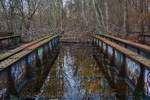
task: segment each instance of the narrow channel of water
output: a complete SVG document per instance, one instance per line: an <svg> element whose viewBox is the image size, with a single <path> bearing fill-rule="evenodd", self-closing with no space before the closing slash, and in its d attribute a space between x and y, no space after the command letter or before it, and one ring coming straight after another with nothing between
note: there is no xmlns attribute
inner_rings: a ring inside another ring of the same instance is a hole
<svg viewBox="0 0 150 100"><path fill-rule="evenodd" d="M57 59L51 68L44 82L38 92L34 93L29 92L31 93L26 92L24 95L30 96L36 98L40 98L40 100L54 99L67 100L122 100L117 98L120 97L124 98L123 100L129 100L129 96L130 94L128 90L128 89L122 85L118 86L113 86L110 81L113 80L118 79L117 75L112 77L113 79L106 74L110 74L111 76L114 71L109 70L105 68L100 64L97 63L93 56L93 50L91 46L86 44L87 45L79 44L61 44L60 52ZM119 87L124 88L122 89L117 89L118 88ZM127 89L127 90L128 91L124 90L122 90Z"/></svg>

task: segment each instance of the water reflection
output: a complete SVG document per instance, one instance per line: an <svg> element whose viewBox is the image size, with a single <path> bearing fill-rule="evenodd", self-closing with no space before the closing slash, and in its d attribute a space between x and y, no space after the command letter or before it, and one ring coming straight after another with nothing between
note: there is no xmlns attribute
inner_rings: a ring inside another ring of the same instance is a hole
<svg viewBox="0 0 150 100"><path fill-rule="evenodd" d="M40 91L39 95L44 96L48 98L53 98L69 100L115 100L116 97L115 96L104 75L100 66L98 66L92 54L93 53L92 50L91 46L87 45L82 45L75 44L73 45L63 44L61 50L59 51L61 51L58 58L55 62L55 63L45 82L43 85L42 89Z"/></svg>
<svg viewBox="0 0 150 100"><path fill-rule="evenodd" d="M52 99L69 100L128 100L125 96L129 94L128 91L125 94L127 87L122 86L121 82L119 86L115 86L113 82L111 81L116 80L115 84L116 83L118 82L117 77L108 77L115 73L110 68L106 66L104 67L105 64L98 64L94 58L93 55L93 51L91 46L90 45L72 44L62 44L60 52L58 57L54 64L51 68L42 86L38 92L34 93L33 98L39 99L42 100ZM123 99L118 98L119 96L120 94ZM121 86L122 90L117 88ZM125 92L119 92L121 91L119 90L124 91ZM38 83L34 84L37 85L37 84Z"/></svg>

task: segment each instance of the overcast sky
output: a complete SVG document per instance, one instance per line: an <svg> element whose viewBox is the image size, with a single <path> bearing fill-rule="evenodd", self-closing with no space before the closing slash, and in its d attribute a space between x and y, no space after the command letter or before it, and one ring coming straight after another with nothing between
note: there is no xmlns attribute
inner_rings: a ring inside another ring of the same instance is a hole
<svg viewBox="0 0 150 100"><path fill-rule="evenodd" d="M63 5L66 5L66 2L71 0L63 0Z"/></svg>

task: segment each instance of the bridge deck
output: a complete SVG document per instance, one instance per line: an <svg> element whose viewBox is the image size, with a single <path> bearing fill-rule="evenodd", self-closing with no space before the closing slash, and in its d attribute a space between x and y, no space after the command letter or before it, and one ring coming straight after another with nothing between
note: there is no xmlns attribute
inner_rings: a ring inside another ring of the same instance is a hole
<svg viewBox="0 0 150 100"><path fill-rule="evenodd" d="M0 69L3 70L3 69L8 67L16 62L22 58L26 55L30 53L37 48L41 46L41 45L46 43L58 35L53 35L55 36L47 37L43 38L32 43L26 44L29 46L23 46L21 49L23 50L19 52L20 49L16 49L18 50L18 53L14 54L14 52L10 54L12 54L12 56L10 56L5 60L1 62L0 63Z"/></svg>
<svg viewBox="0 0 150 100"><path fill-rule="evenodd" d="M100 40L114 48L127 56L141 64L149 68L150 68L150 60L143 57L138 54L131 51L118 45L117 44L110 41L104 38L96 36L96 38Z"/></svg>
<svg viewBox="0 0 150 100"><path fill-rule="evenodd" d="M47 36L45 37L32 42L22 45L19 47L15 49L11 50L10 50L5 53L0 54L0 61L2 61L15 54L23 50L29 46L33 45L49 37L50 36Z"/></svg>

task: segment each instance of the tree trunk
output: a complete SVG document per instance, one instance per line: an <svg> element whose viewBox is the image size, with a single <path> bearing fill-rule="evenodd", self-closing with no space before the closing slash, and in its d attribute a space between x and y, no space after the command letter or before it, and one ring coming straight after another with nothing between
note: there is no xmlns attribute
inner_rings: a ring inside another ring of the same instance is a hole
<svg viewBox="0 0 150 100"><path fill-rule="evenodd" d="M123 24L124 29L123 27L125 33L128 33L128 26L129 28L128 23L128 7L127 0L124 0L124 26Z"/></svg>

